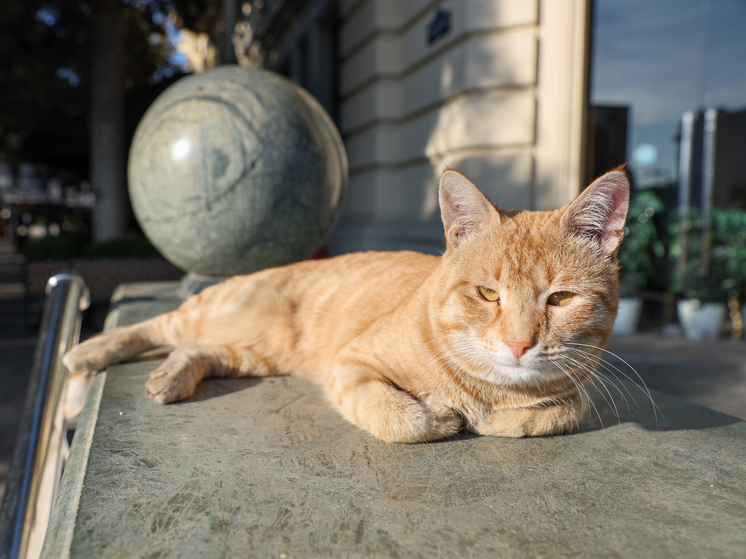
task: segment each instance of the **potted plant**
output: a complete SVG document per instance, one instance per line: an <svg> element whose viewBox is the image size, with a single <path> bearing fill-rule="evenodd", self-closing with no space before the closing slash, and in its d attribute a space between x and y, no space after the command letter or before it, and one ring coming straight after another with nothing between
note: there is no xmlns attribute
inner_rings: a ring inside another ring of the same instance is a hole
<svg viewBox="0 0 746 559"><path fill-rule="evenodd" d="M656 275L656 259L663 257L665 253L665 248L659 237L653 216L663 210L663 203L652 191L640 191L631 198L625 229L624 240L621 245L618 257L620 268L620 293L619 308L613 331L614 334L631 334L636 330L642 307L642 299L638 294L648 286L650 279Z"/></svg>
<svg viewBox="0 0 746 559"><path fill-rule="evenodd" d="M741 339L744 329L744 316L746 316L746 305L740 307L739 302L744 302L746 293L746 211L740 208L732 208L725 210L716 209L713 213L713 229L717 232L723 243L720 249L723 253L727 275L730 280L728 287L729 295L728 304L732 326L732 338Z"/></svg>
<svg viewBox="0 0 746 559"><path fill-rule="evenodd" d="M746 214L741 210L714 208L706 221L699 211L691 211L671 227L672 237L670 255L678 261L672 277L671 290L682 298L677 303L679 319L686 337L692 339L713 339L719 336L726 313L726 303L731 299L737 299L739 287L746 284L746 261Z"/></svg>

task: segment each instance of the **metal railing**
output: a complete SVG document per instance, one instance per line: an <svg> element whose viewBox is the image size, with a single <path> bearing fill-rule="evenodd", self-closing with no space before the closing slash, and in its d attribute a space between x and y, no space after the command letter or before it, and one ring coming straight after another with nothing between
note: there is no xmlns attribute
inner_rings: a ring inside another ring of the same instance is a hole
<svg viewBox="0 0 746 559"><path fill-rule="evenodd" d="M46 288L47 297L41 322L25 406L21 420L15 452L0 513L0 559L30 559L39 556L67 452L66 428L63 415L64 393L69 374L61 361L62 356L78 341L83 311L88 307L90 298L88 289L82 277L76 274L60 273L49 279Z"/></svg>

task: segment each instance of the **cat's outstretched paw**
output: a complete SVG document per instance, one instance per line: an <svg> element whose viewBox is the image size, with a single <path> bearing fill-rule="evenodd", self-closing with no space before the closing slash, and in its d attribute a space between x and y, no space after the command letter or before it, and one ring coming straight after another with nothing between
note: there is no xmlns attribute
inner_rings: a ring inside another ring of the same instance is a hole
<svg viewBox="0 0 746 559"><path fill-rule="evenodd" d="M106 335L102 334L74 347L62 357L62 361L65 367L72 373L78 372L89 373L102 370L112 363L113 345Z"/></svg>
<svg viewBox="0 0 746 559"><path fill-rule="evenodd" d="M89 373L78 371L71 373L66 387L63 408L63 414L67 424L73 426L77 424L77 421L83 409L90 384L93 375Z"/></svg>
<svg viewBox="0 0 746 559"><path fill-rule="evenodd" d="M166 404L185 399L191 396L194 392L199 380L185 363L171 359L167 359L163 364L151 373L149 379L146 384L146 393L155 403L162 404Z"/></svg>

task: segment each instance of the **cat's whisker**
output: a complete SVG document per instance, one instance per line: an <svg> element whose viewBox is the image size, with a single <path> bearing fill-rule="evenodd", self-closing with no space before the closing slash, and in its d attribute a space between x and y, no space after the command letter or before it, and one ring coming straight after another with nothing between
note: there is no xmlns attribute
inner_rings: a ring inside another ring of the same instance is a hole
<svg viewBox="0 0 746 559"><path fill-rule="evenodd" d="M604 375L604 376L620 393L627 404L628 410L629 412L629 402L622 391L623 388L630 400L634 403L635 407L639 408L640 406L629 389L625 384L621 384L621 389L618 383L614 383L608 376ZM603 360L599 359L599 368L602 369L615 379L618 378L613 370L611 365ZM625 375L620 370L620 374ZM600 370L598 374L602 374ZM631 379L629 379L632 383Z"/></svg>
<svg viewBox="0 0 746 559"><path fill-rule="evenodd" d="M658 413L663 417L663 413L655 402L649 389L639 373L627 362L621 357L610 351L600 347L588 344L584 344L576 342L567 342L567 346L574 345L581 346L599 350L612 356L619 360L631 370L637 377L642 385L642 389L650 401L653 408L656 427L658 426ZM607 365L622 375L634 384L637 384L631 377L613 364L606 362ZM575 350L579 352L583 352L583 350Z"/></svg>
<svg viewBox="0 0 746 559"><path fill-rule="evenodd" d="M601 396L610 409L611 408L613 412L619 424L621 420L618 407L612 394L603 378L596 373L592 373L590 374L586 373L586 377L590 383Z"/></svg>
<svg viewBox="0 0 746 559"><path fill-rule="evenodd" d="M586 370L594 376L607 382L617 391L629 410L629 403L624 393L618 385L610 381L599 369L608 370L606 364L594 354L573 348L567 348L574 352L577 352L584 361L579 361L572 357L568 356L563 356L568 359L571 359L580 365L582 363ZM638 408L637 403L628 388L624 385L621 385Z"/></svg>
<svg viewBox="0 0 746 559"><path fill-rule="evenodd" d="M609 406L613 409L619 423L620 421L620 416L618 408L609 388L600 376L597 371L588 364L568 356L565 356L567 360L572 362L584 372L586 373L592 385L598 389L598 386L595 381L598 380L608 396L608 398L600 389L598 391Z"/></svg>
<svg viewBox="0 0 746 559"><path fill-rule="evenodd" d="M437 362L451 356L455 351L459 351L462 347L460 340L455 340L444 345L432 354L432 358L426 363L426 367L429 367L433 365Z"/></svg>
<svg viewBox="0 0 746 559"><path fill-rule="evenodd" d="M427 366L431 366L438 362L446 366L454 368L458 368L463 366L463 361L471 362L471 365L477 364L479 368L485 369L494 370L494 364L489 361L485 361L485 355L490 354L482 349L475 345L473 341L466 338L458 338L440 346L439 350L433 353L433 357L428 362Z"/></svg>
<svg viewBox="0 0 746 559"><path fill-rule="evenodd" d="M590 397L585 387L579 380L574 377L571 371L565 368L565 364L561 362L553 362L554 365L565 375L571 380L578 390L581 399L585 396L586 401L593 409L599 419L602 429L605 435L605 427L599 411L595 404Z"/></svg>
<svg viewBox="0 0 746 559"><path fill-rule="evenodd" d="M474 346L465 342L465 340L456 340L443 346L437 351L433 353L433 358L428 362L428 366L433 364L437 361L441 360L444 358L456 355L475 350Z"/></svg>
<svg viewBox="0 0 746 559"><path fill-rule="evenodd" d="M469 345L469 340L462 337L458 337L446 343L441 344L440 347L436 353L439 353L447 350L451 348L467 345ZM448 337L447 335L442 337Z"/></svg>
<svg viewBox="0 0 746 559"><path fill-rule="evenodd" d="M630 404L627 395L636 408L641 408L634 396L626 385L622 383L620 388L619 383L615 382L599 370L602 369L608 373L614 378L618 378L614 371L612 369L613 366L595 355L576 348L568 348L578 353L585 359L592 359L598 364L599 368L596 373L599 377L603 377L607 383L614 387L620 394L627 407L627 411L630 411ZM622 372L617 369L617 372L635 384L633 380Z"/></svg>
<svg viewBox="0 0 746 559"><path fill-rule="evenodd" d="M621 361L625 365L635 374L641 383L648 395L651 396L651 394L641 375L631 365L618 355L610 351L600 347L589 344L585 344L577 342L567 342L567 345L574 345L586 347L601 351L610 355ZM632 382L632 378L627 375L615 366L609 363L608 364L622 374ZM591 355L595 358L602 359L587 351L576 349L576 351L581 352L587 355Z"/></svg>
<svg viewBox="0 0 746 559"><path fill-rule="evenodd" d="M605 374L597 370L597 376L600 381L606 383L615 389L616 389L620 396L626 407L628 413L631 409L630 402L624 392L619 388L618 384L614 382L613 377L611 378ZM632 402L634 403L635 407L639 408L639 406L632 396ZM629 393L629 390L624 387L626 392Z"/></svg>
<svg viewBox="0 0 746 559"><path fill-rule="evenodd" d="M628 412L631 410L630 399L637 409L641 406L635 401L626 386L622 385L623 391L619 386L618 382L614 382L615 376L606 374L599 370L595 372L598 380L609 385L617 391ZM628 394L630 397L626 398Z"/></svg>
<svg viewBox="0 0 746 559"><path fill-rule="evenodd" d="M426 344L430 344L435 342L444 338L447 338L453 336L453 333L449 332L449 333L437 337L430 340L431 341L426 342Z"/></svg>
<svg viewBox="0 0 746 559"><path fill-rule="evenodd" d="M592 353L576 348L567 348L570 350L579 354L585 359L592 359L598 364L599 368L605 371L615 378L618 378L617 373L623 376L637 386L636 382L622 371L605 361L600 357ZM604 377L607 381L618 390L627 404L628 412L630 408L630 405L626 398L622 393L622 388L624 391L636 407L639 408L640 406L632 393L627 386L628 385L622 383L620 388L618 383L613 382L605 374ZM598 375L602 374L599 370Z"/></svg>
<svg viewBox="0 0 746 559"><path fill-rule="evenodd" d="M591 404L588 393L583 384L579 379L575 378L571 369L565 366L564 362L552 362L558 368L563 375L570 379L575 386L578 390L581 397L585 396L587 401Z"/></svg>
<svg viewBox="0 0 746 559"><path fill-rule="evenodd" d="M433 365L437 362L450 367L456 367L459 360L471 360L479 356L479 349L469 344L455 345L457 344L452 344L456 346L451 348L445 347L435 353L426 366L429 367Z"/></svg>
<svg viewBox="0 0 746 559"><path fill-rule="evenodd" d="M621 417L618 405L611 395L609 388L609 385L616 388L613 382L612 382L607 378L600 374L596 374L591 381L591 382L598 391L598 383L602 386L609 396L612 402L613 411L616 418L618 424L621 424ZM628 410L629 412L629 405L626 399L620 390L624 403L626 404Z"/></svg>

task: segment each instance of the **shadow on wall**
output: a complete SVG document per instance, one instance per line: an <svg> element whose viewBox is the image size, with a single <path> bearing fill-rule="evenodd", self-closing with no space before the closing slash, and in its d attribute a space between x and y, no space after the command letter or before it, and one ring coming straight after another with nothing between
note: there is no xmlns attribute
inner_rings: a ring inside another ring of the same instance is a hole
<svg viewBox="0 0 746 559"><path fill-rule="evenodd" d="M475 36L454 47L448 47L433 60L387 85L388 112L397 115L366 130L351 131L347 143L351 166L350 189L342 219L329 247L330 255L351 250L409 249L438 254L444 247L438 200L438 180L443 169L448 166L466 175L492 200L505 209L532 208L533 150L535 122L535 39L525 31L512 31L495 37Z"/></svg>
<svg viewBox="0 0 746 559"><path fill-rule="evenodd" d="M516 37L474 38L469 40L459 52L461 60L446 57L440 68L440 93L445 102L440 109L429 115L427 140L422 148L434 176L425 181L420 216L426 219L438 215L437 196L437 180L441 171L446 165L464 174L497 204L506 209L531 209L532 154L531 149L534 141L535 119L535 98L530 88L535 82L534 48L529 48L523 35L515 33ZM528 50L528 60L526 54L516 54Z"/></svg>
<svg viewBox="0 0 746 559"><path fill-rule="evenodd" d="M535 99L530 91L512 88L508 90L488 90L454 97L437 114L425 148L425 154L436 176L432 183L428 184L425 208L432 211L428 203L433 198L437 211L437 177L444 166L448 166L464 174L473 182L494 202L506 209L531 209L533 205L531 189L532 175L532 156L531 149L534 139ZM442 70L443 80L447 80L451 72L449 65L444 65ZM511 74L505 77L508 84L516 81ZM486 52L475 58L482 59L493 53ZM467 70L475 66L467 64Z"/></svg>

